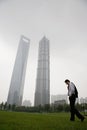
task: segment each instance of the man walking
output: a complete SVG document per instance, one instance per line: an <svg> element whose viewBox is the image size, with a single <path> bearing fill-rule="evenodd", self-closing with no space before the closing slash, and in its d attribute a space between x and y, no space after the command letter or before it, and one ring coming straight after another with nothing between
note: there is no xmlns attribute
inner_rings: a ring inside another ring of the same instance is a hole
<svg viewBox="0 0 87 130"><path fill-rule="evenodd" d="M74 84L75 83L70 82L70 80L66 79L65 82L67 86L68 90L68 94L70 103L70 110L71 114L70 121L74 121L75 119L75 114L81 121L82 122L83 122L85 118L84 117L84 116L79 113L79 111L75 108L76 94L75 96L76 88Z"/></svg>

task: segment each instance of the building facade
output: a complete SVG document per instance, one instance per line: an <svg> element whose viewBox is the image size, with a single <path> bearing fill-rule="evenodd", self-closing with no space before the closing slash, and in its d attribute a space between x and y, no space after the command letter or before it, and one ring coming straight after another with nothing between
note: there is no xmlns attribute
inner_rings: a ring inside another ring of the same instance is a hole
<svg viewBox="0 0 87 130"><path fill-rule="evenodd" d="M65 103L68 103L68 99L66 94L60 94L56 95L51 95L51 103L55 103L53 102L58 101L64 100L67 102Z"/></svg>
<svg viewBox="0 0 87 130"><path fill-rule="evenodd" d="M24 87L25 76L27 63L28 54L29 48L30 40L24 36L21 36L21 37L18 49L16 58L14 67L11 80L10 87L8 95L7 103L9 106L9 104L13 105L14 104L18 106L21 106L22 104L23 93Z"/></svg>
<svg viewBox="0 0 87 130"><path fill-rule="evenodd" d="M34 105L37 106L41 105L42 106L46 104L49 104L50 102L50 65L49 50L49 40L45 37L43 37L41 41L39 43L39 48L38 63L37 74L36 85L35 96Z"/></svg>

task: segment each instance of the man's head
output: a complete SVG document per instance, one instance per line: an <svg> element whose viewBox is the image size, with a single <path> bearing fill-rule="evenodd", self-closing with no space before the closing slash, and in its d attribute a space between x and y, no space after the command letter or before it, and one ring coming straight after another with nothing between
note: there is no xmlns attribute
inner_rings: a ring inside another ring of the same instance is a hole
<svg viewBox="0 0 87 130"><path fill-rule="evenodd" d="M70 82L70 80L66 79L65 82L68 86Z"/></svg>

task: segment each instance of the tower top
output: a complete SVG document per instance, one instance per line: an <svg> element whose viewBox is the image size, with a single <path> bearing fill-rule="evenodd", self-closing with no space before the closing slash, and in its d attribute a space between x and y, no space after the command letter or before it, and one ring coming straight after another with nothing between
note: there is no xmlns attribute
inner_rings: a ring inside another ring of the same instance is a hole
<svg viewBox="0 0 87 130"><path fill-rule="evenodd" d="M21 40L22 40L28 43L30 42L30 39L29 39L23 35L21 35Z"/></svg>
<svg viewBox="0 0 87 130"><path fill-rule="evenodd" d="M40 42L44 41L48 42L46 41L50 41L46 38L45 34L42 39L41 38Z"/></svg>
<svg viewBox="0 0 87 130"><path fill-rule="evenodd" d="M45 35L44 35L42 39L44 39L48 40Z"/></svg>

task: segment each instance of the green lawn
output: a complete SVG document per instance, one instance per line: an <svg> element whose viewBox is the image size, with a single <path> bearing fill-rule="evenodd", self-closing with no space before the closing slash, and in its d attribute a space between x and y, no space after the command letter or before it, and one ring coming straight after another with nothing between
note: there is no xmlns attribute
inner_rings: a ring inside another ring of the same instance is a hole
<svg viewBox="0 0 87 130"><path fill-rule="evenodd" d="M0 130L87 130L87 120L86 118L84 122L79 122L81 121L76 118L75 122L70 122L69 119L69 115L70 117L69 113L63 113L49 114L41 113L43 114L34 113L36 114L32 113L24 113L10 112L0 111Z"/></svg>

